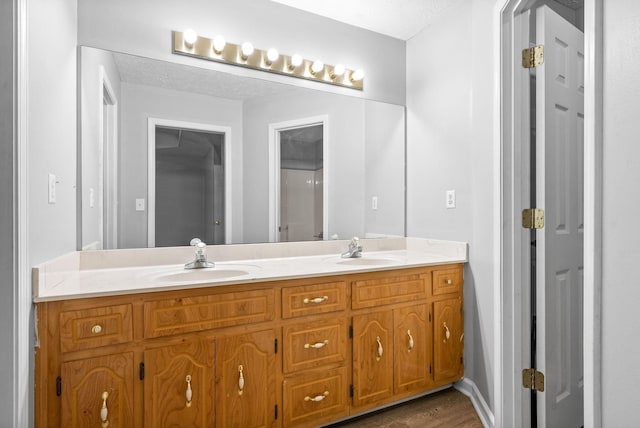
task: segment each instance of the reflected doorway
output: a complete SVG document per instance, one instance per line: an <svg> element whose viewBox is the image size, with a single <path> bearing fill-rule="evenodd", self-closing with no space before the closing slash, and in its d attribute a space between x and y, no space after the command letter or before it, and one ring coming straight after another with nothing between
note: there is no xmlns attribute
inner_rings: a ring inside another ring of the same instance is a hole
<svg viewBox="0 0 640 428"><path fill-rule="evenodd" d="M270 189L270 241L275 242L288 242L322 240L326 239L327 223L327 166L326 162L327 136L327 117L320 117L270 125L271 178Z"/></svg>
<svg viewBox="0 0 640 428"><path fill-rule="evenodd" d="M323 124L280 131L280 209L279 242L286 242L318 240L323 240L323 198L322 194L323 186Z"/></svg>
<svg viewBox="0 0 640 428"><path fill-rule="evenodd" d="M149 247L187 246L192 238L196 237L211 245L225 244L229 241L227 223L230 222L228 203L228 135L225 131L214 127L197 126L197 124L155 123L148 131L153 134L153 151L153 166L150 158L149 189Z"/></svg>

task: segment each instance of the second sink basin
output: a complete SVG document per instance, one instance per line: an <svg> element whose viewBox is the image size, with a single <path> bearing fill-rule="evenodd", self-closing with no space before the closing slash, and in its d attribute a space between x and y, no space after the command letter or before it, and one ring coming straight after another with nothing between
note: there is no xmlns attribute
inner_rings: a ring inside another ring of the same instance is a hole
<svg viewBox="0 0 640 428"><path fill-rule="evenodd" d="M337 264L346 265L366 265L370 266L381 265L386 265L400 262L398 260L389 258L362 258L350 258L342 259L336 262Z"/></svg>
<svg viewBox="0 0 640 428"><path fill-rule="evenodd" d="M401 263L403 259L394 255L380 254L364 254L359 258L342 258L339 256L329 258L327 261L341 265L364 266L374 266L391 265Z"/></svg>

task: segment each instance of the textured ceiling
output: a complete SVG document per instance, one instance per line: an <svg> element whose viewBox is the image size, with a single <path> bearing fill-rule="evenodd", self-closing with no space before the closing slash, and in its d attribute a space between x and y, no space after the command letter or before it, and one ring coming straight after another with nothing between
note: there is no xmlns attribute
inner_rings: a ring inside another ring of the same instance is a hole
<svg viewBox="0 0 640 428"><path fill-rule="evenodd" d="M407 40L414 36L436 19L443 11L462 0L321 0L272 0L272 1L303 10L355 26L363 28L403 40Z"/></svg>
<svg viewBox="0 0 640 428"><path fill-rule="evenodd" d="M462 0L320 0L270 0L275 2L299 9L399 39L408 40L437 19L448 8ZM578 9L583 6L584 0L554 0L572 9Z"/></svg>

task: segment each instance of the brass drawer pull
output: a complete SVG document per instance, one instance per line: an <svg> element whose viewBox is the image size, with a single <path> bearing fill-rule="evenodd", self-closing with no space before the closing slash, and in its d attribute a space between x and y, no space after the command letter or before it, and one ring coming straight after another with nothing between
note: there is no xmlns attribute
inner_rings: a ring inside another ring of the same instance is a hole
<svg viewBox="0 0 640 428"><path fill-rule="evenodd" d="M377 354L376 361L380 361L381 358L383 354L383 347L379 336L377 336L376 339L378 345L377 350Z"/></svg>
<svg viewBox="0 0 640 428"><path fill-rule="evenodd" d="M445 331L445 339L442 341L445 342L450 338L451 334L449 329L445 321L443 324Z"/></svg>
<svg viewBox="0 0 640 428"><path fill-rule="evenodd" d="M307 396L304 399L304 401L308 401L317 402L323 401L329 394L328 390L327 392L326 390L323 394L317 395L313 397Z"/></svg>
<svg viewBox="0 0 640 428"><path fill-rule="evenodd" d="M414 346L414 339L412 335L410 330L407 330L408 339L408 352L410 352L413 350Z"/></svg>
<svg viewBox="0 0 640 428"><path fill-rule="evenodd" d="M243 365L239 365L238 368L239 375L238 384L238 395L242 396L245 384L245 383L243 371Z"/></svg>
<svg viewBox="0 0 640 428"><path fill-rule="evenodd" d="M96 324L91 328L91 332L94 334L98 334L102 332L102 326L98 324Z"/></svg>
<svg viewBox="0 0 640 428"><path fill-rule="evenodd" d="M317 304L325 302L329 299L329 297L325 295L325 296L313 298L309 299L310 298L305 298L303 301L304 304L314 303Z"/></svg>
<svg viewBox="0 0 640 428"><path fill-rule="evenodd" d="M192 396L191 379L191 375L187 375L185 381L186 379L187 384L186 393L186 406L187 408L191 407L192 401Z"/></svg>
<svg viewBox="0 0 640 428"><path fill-rule="evenodd" d="M108 415L107 401L108 395L109 395L107 391L104 391L101 396L102 401L102 406L100 410L100 412L101 424L102 428L106 428L109 426Z"/></svg>
<svg viewBox="0 0 640 428"><path fill-rule="evenodd" d="M453 283L453 281L449 278L448 277L445 281L445 284L448 285L452 285Z"/></svg>
<svg viewBox="0 0 640 428"><path fill-rule="evenodd" d="M304 346L305 349L309 349L312 348L316 349L320 349L327 345L329 342L329 340L325 340L322 342L318 342L314 344L312 344L306 343Z"/></svg>

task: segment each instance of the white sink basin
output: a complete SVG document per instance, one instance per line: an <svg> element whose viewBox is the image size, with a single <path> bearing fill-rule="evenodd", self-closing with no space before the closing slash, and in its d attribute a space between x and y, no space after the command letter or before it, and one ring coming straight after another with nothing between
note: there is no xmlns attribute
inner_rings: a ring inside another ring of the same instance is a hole
<svg viewBox="0 0 640 428"><path fill-rule="evenodd" d="M341 265L364 266L378 266L398 264L404 260L400 257L389 255L378 255L364 254L359 258L342 258L339 256L335 256L326 260L330 262Z"/></svg>
<svg viewBox="0 0 640 428"><path fill-rule="evenodd" d="M152 273L144 276L152 282L166 283L173 282L205 282L209 281L234 278L246 275L259 268L257 266L241 265L217 265L213 268L191 269L178 268Z"/></svg>

